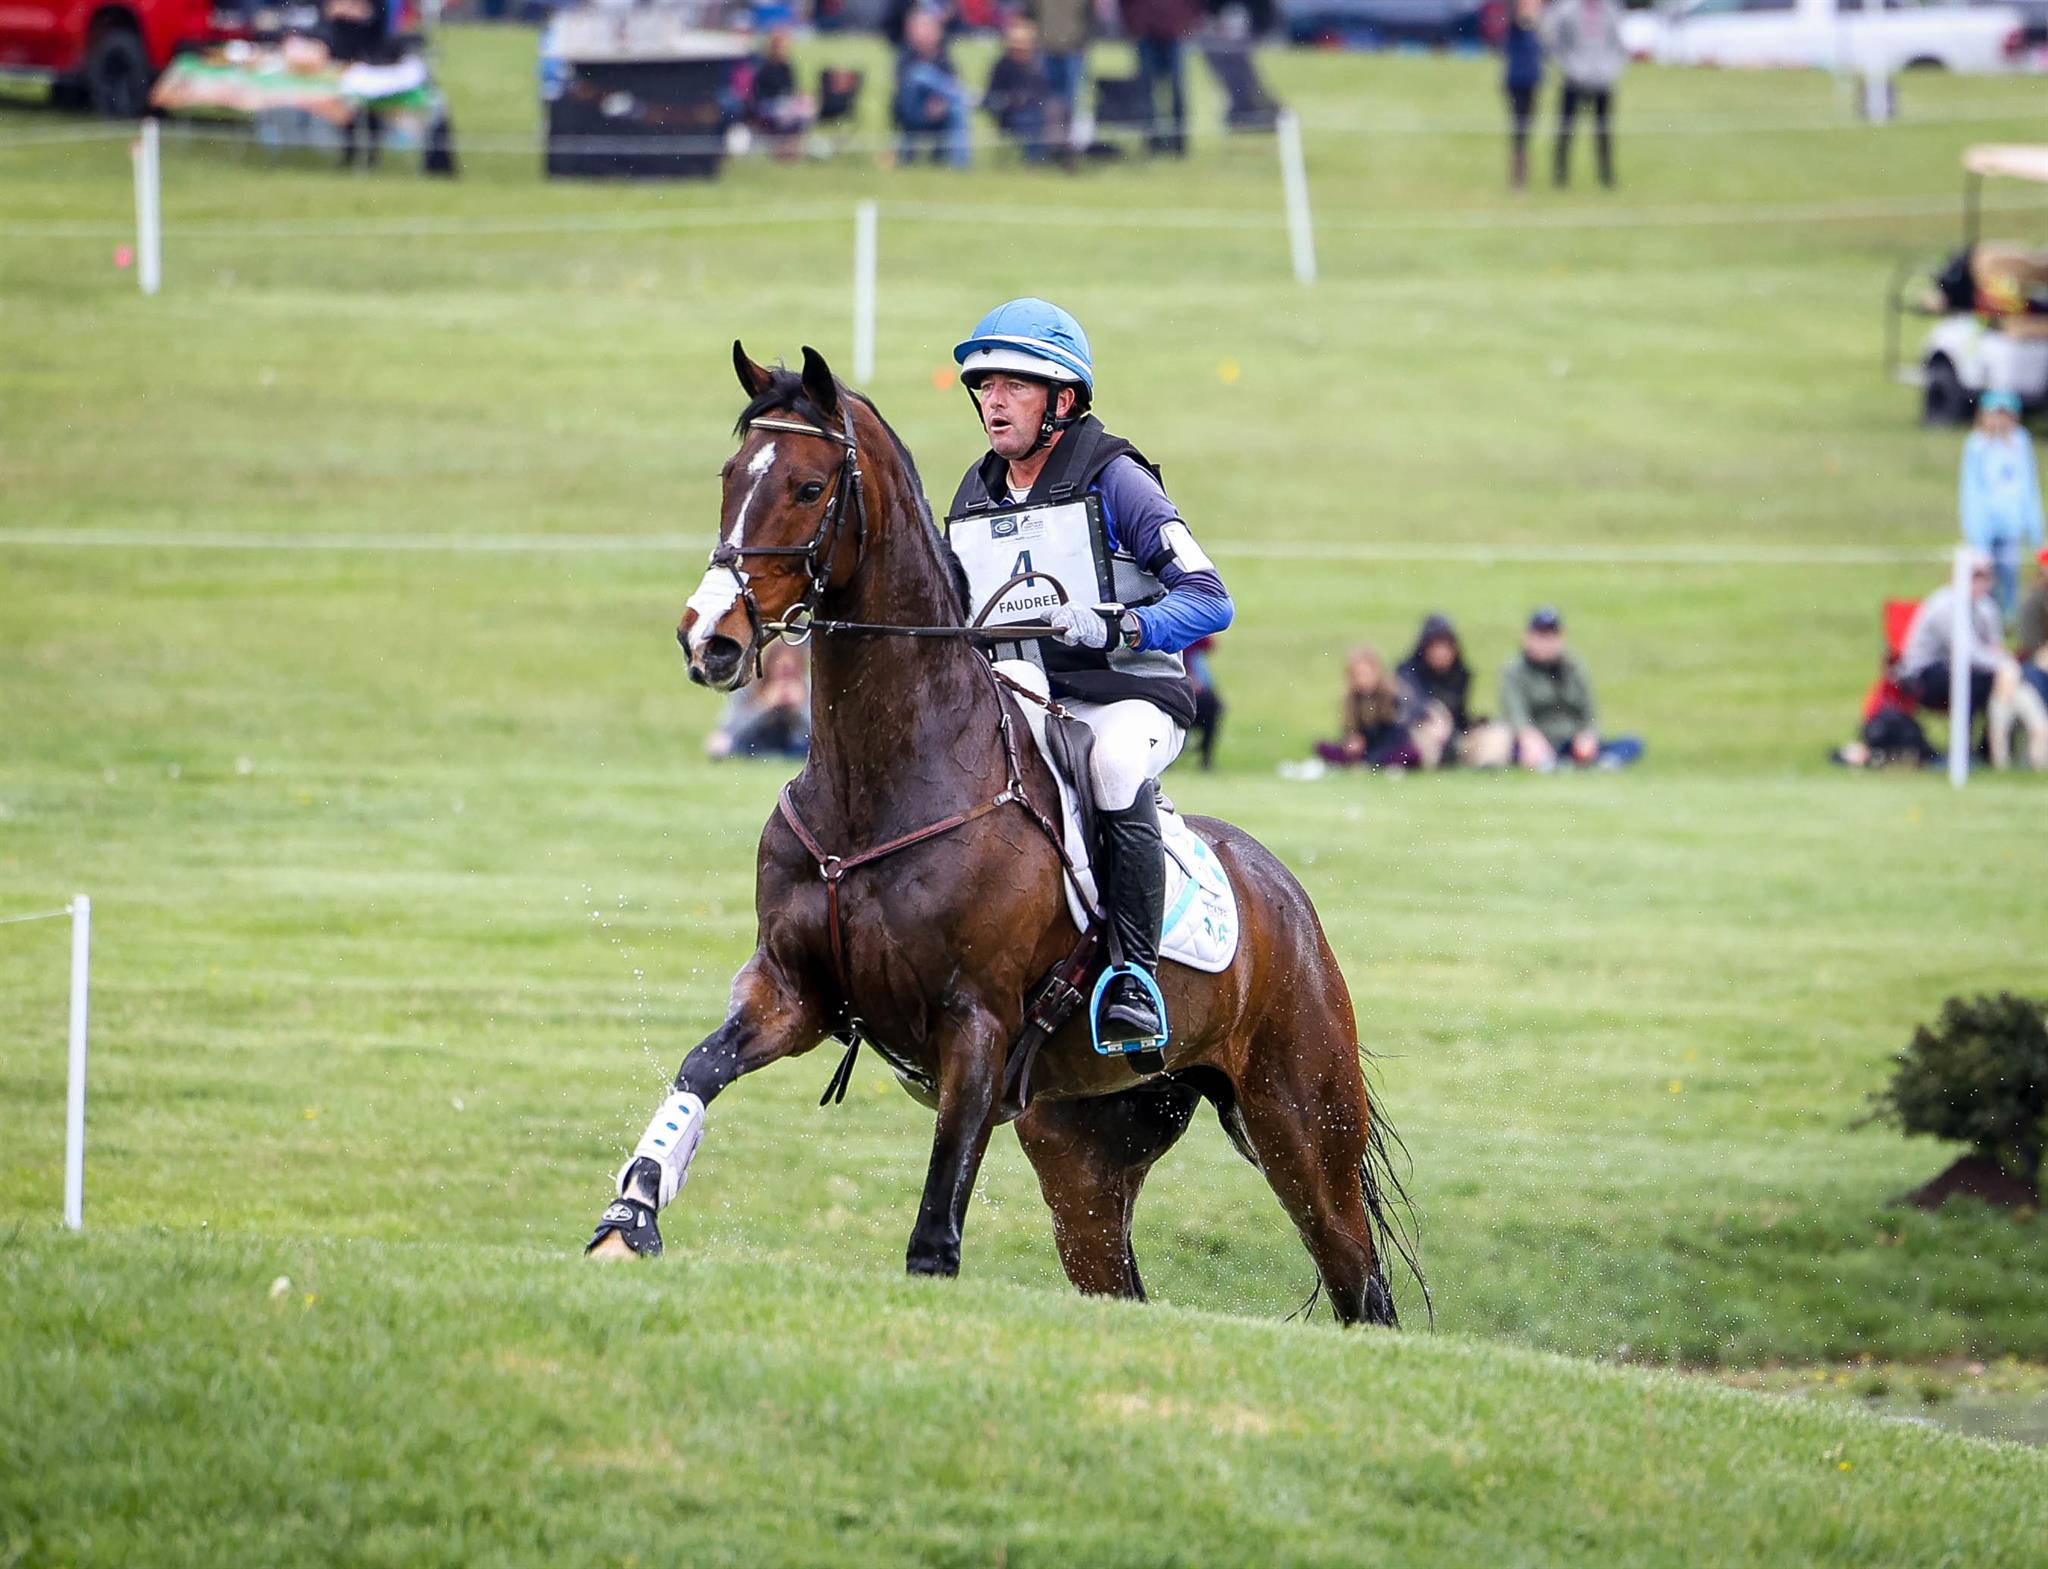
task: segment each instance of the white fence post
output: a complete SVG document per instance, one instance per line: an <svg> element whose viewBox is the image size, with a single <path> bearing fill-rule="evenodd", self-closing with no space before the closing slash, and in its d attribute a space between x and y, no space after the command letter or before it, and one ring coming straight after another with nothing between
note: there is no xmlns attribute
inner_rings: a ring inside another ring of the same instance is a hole
<svg viewBox="0 0 2048 1569"><path fill-rule="evenodd" d="M90 899L81 893L71 903L72 935L64 1208L64 1225L74 1232L82 1230L83 1218L88 1008L91 912Z"/></svg>
<svg viewBox="0 0 2048 1569"><path fill-rule="evenodd" d="M1281 166L1294 274L1298 282L1311 285L1318 276L1299 116L1290 110L1282 110L1276 120L1277 143Z"/></svg>
<svg viewBox="0 0 2048 1569"><path fill-rule="evenodd" d="M137 236L136 258L139 286L145 296L157 295L161 282L160 124L155 118L145 118L141 124L139 139L133 152Z"/></svg>
<svg viewBox="0 0 2048 1569"><path fill-rule="evenodd" d="M1971 601L1973 552L1970 547L1957 547L1952 565L1951 643L1949 695L1949 730L1948 774L1951 785L1960 790L1967 782L1971 733L1970 694L1970 671L1975 632Z"/></svg>
<svg viewBox="0 0 2048 1569"><path fill-rule="evenodd" d="M876 366L876 284L878 233L878 203L871 199L858 202L855 211L855 226L853 354L853 380L864 387L874 378Z"/></svg>

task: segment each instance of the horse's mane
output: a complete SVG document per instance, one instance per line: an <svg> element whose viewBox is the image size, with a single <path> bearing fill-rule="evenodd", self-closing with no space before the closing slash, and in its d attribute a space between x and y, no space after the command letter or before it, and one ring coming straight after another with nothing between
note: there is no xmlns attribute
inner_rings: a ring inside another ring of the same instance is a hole
<svg viewBox="0 0 2048 1569"><path fill-rule="evenodd" d="M841 398L850 398L865 406L886 434L904 474L917 516L924 525L922 536L932 548L941 577L950 587L959 619L964 623L969 613L969 585L965 569L936 526L915 460L907 447L870 397L835 382ZM769 383L747 403L735 423L734 434L743 435L751 421L768 414L785 413L798 416L826 431L837 427L808 395L800 373L779 365L768 369Z"/></svg>

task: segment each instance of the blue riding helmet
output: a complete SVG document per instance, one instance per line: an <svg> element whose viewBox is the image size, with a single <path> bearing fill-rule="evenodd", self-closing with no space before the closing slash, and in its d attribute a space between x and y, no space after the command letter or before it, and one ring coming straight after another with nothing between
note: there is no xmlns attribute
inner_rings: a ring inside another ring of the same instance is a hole
<svg viewBox="0 0 2048 1569"><path fill-rule="evenodd" d="M1072 314L1046 301L1028 297L1003 303L981 319L970 336L955 347L954 358L962 368L962 379L971 389L982 374L1006 371L1060 385L1077 385L1084 390L1084 402L1092 400L1093 388L1092 356L1086 334Z"/></svg>

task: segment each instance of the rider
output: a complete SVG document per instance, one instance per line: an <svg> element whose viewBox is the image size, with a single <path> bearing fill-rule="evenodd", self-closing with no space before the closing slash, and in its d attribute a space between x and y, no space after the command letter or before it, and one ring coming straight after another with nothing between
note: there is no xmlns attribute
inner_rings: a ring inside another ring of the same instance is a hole
<svg viewBox="0 0 2048 1569"><path fill-rule="evenodd" d="M998 306L953 351L991 448L964 476L949 513L949 528L970 517L1031 505L1048 526L1080 538L1043 540L1042 560L1079 550L1108 565L1108 582L1062 583L1070 600L1043 613L1060 640L1039 645L1051 692L1095 733L1090 771L1102 825L1103 872L1110 917L1127 963L1151 976L1156 969L1164 901L1164 852L1153 782L1180 752L1196 706L1180 651L1229 625L1235 612L1229 593L1145 458L1090 414L1095 384L1088 340L1073 315L1041 299L1023 298ZM1147 986L1121 973L1107 989L1100 1023L1103 1041L1127 1043L1157 1039L1165 1030Z"/></svg>

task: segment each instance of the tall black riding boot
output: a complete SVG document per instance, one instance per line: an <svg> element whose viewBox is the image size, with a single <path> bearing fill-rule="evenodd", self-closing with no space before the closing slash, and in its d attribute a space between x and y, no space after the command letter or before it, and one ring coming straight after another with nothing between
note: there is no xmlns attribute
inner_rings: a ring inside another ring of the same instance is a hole
<svg viewBox="0 0 2048 1569"><path fill-rule="evenodd" d="M1126 963L1156 976L1165 892L1164 854L1155 786L1149 780L1141 786L1131 807L1099 814L1107 863L1108 912ZM1129 976L1119 976L1108 988L1101 1013L1101 1040L1110 1043L1150 1040L1164 1034L1164 1024L1147 989Z"/></svg>

